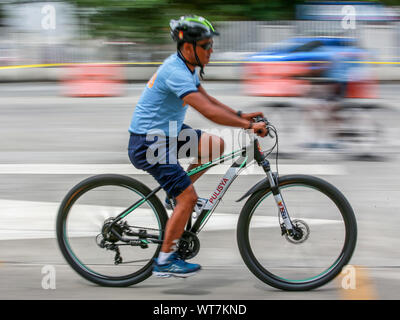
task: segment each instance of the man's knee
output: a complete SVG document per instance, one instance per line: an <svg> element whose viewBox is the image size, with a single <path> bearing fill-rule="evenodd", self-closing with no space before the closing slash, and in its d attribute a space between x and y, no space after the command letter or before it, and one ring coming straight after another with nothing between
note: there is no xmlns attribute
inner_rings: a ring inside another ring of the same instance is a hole
<svg viewBox="0 0 400 320"><path fill-rule="evenodd" d="M211 142L211 146L209 154L209 160L211 160L219 157L222 155L223 155L225 147L225 143L223 139L220 137L213 135L210 138Z"/></svg>
<svg viewBox="0 0 400 320"><path fill-rule="evenodd" d="M215 135L209 134L204 134L204 136L202 136L200 152L201 154L201 158L207 158L212 159L218 157L223 154L225 147L225 143L223 139Z"/></svg>

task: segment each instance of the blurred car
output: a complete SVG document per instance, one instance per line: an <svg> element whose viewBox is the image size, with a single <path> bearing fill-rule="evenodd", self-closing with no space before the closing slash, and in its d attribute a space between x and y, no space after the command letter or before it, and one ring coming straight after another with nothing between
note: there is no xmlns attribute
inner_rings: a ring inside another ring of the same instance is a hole
<svg viewBox="0 0 400 320"><path fill-rule="evenodd" d="M366 64L356 63L367 60L370 54L367 50L360 48L357 44L356 39L339 37L295 37L276 44L264 50L248 56L245 60L243 78L247 92L251 95L280 96L296 96L303 95L310 85L309 81L300 78L309 76L331 77L332 73L331 67L338 65L338 60L342 62L349 74L349 81L362 81L369 80L370 75L366 71Z"/></svg>

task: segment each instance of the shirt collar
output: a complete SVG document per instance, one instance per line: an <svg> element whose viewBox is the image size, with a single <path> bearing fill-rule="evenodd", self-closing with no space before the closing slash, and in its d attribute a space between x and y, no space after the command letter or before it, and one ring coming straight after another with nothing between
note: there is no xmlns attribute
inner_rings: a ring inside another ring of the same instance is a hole
<svg viewBox="0 0 400 320"><path fill-rule="evenodd" d="M185 59L182 55L180 51L178 49L177 54L177 56L182 60L185 65L191 73L192 74L196 73L195 72L195 70L192 71L187 65L185 61Z"/></svg>

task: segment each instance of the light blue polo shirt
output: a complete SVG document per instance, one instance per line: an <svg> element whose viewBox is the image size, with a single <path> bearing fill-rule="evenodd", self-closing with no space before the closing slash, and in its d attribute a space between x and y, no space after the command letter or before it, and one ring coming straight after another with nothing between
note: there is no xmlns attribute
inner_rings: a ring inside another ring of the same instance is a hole
<svg viewBox="0 0 400 320"><path fill-rule="evenodd" d="M187 95L193 92L197 92L200 82L197 73L190 70L185 63L179 53L175 53L166 59L147 84L138 102L133 114L129 132L139 134L146 134L150 131L158 130L162 130L166 136L176 137L181 129L187 111L188 105L184 105L183 98ZM173 130L170 131L170 125Z"/></svg>

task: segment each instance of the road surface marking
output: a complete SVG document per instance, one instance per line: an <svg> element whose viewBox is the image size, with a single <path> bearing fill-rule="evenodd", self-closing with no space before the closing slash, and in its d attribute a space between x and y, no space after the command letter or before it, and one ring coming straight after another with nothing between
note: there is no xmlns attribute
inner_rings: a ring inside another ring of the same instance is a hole
<svg viewBox="0 0 400 320"><path fill-rule="evenodd" d="M41 202L10 200L0 200L0 240L32 239L49 238L56 238L55 225L57 212L60 204L51 202ZM99 234L104 221L109 217L113 217L122 212L124 208L120 207L89 205L77 205L73 207L73 216L69 216L70 226L75 232L71 232L70 236L75 237L86 235L95 236ZM239 214L219 213L215 211L205 226L203 231L230 230L236 230ZM132 218L132 224L157 227L156 218L148 214L151 209L141 208L137 208L133 214L127 217L129 223L129 219ZM256 228L270 228L278 226L278 216L255 217L252 222ZM310 226L315 225L342 223L340 221L319 219L304 219Z"/></svg>
<svg viewBox="0 0 400 320"><path fill-rule="evenodd" d="M145 171L136 169L133 165L129 164L32 164L26 163L28 164L0 164L0 174L59 174L63 175L74 174L106 174L104 173L115 174L144 175L149 175ZM323 175L344 175L347 173L345 168L341 165L313 164L279 164L279 170L280 174L292 174L296 173L300 174ZM255 165L251 165L243 171L242 175L266 175L260 166ZM226 173L230 166L231 165L220 165L210 169L205 174L217 175Z"/></svg>

